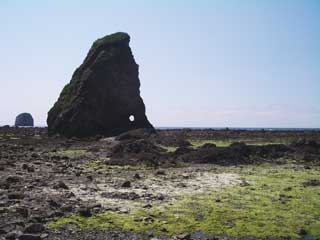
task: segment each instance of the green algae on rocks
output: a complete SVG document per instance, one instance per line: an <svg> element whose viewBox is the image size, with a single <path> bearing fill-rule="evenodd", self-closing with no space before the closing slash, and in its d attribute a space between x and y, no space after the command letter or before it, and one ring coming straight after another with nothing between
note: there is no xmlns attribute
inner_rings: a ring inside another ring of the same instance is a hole
<svg viewBox="0 0 320 240"><path fill-rule="evenodd" d="M263 165L259 166L244 166L232 168L224 168L220 170L242 174L242 184L232 187L228 187L212 191L205 194L199 194L183 198L166 205L159 206L149 209L138 209L128 214L110 212L100 213L88 218L73 215L61 218L48 224L49 228L57 228L70 224L81 229L118 229L140 233L148 231L158 235L166 235L171 236L183 233L189 233L200 232L209 236L251 237L258 238L283 238L287 237L299 238L299 231L304 230L311 237L320 237L320 186L304 187L303 182L312 179L320 179L319 175L320 171L318 167L311 169L305 169L299 165L284 165L280 166Z"/></svg>

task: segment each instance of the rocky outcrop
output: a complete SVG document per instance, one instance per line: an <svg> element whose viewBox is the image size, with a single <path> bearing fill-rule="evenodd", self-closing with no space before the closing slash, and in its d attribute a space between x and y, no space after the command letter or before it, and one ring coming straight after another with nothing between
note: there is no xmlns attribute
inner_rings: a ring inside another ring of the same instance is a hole
<svg viewBox="0 0 320 240"><path fill-rule="evenodd" d="M18 115L15 120L15 126L18 127L33 127L34 125L34 121L32 115L29 113L22 113Z"/></svg>
<svg viewBox="0 0 320 240"><path fill-rule="evenodd" d="M49 112L47 121L49 135L59 134L68 137L85 137L98 135L109 136L113 136L133 129L144 128L153 128L145 114L145 106L140 94L140 83L138 75L138 66L135 61L129 46L130 36L125 33L116 33L95 41L81 66L75 71L69 84L64 87L57 102Z"/></svg>

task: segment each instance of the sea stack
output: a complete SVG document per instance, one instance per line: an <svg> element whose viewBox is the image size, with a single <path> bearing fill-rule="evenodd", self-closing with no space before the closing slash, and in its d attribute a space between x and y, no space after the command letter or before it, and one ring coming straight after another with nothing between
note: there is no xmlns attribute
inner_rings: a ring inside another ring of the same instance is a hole
<svg viewBox="0 0 320 240"><path fill-rule="evenodd" d="M134 129L143 128L153 128L145 114L145 106L140 94L139 66L135 62L133 55L129 46L130 36L126 33L119 32L99 39L94 42L86 58L79 68L75 71L69 84L64 87L57 101L49 112L47 122L49 135L59 134L66 137L88 137L97 135L112 136Z"/></svg>
<svg viewBox="0 0 320 240"><path fill-rule="evenodd" d="M34 121L32 115L29 113L22 113L18 115L15 120L15 126L18 127L33 127L34 125Z"/></svg>

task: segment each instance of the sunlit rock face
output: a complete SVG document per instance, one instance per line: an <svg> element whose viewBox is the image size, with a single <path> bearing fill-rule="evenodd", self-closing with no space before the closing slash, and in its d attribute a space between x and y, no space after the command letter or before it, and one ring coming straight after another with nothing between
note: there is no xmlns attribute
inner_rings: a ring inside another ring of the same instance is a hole
<svg viewBox="0 0 320 240"><path fill-rule="evenodd" d="M129 46L130 36L125 33L116 33L96 40L93 44L87 56L81 66L75 71L69 84L66 85L62 91L58 100L48 114L47 122L49 135L59 134L68 137L86 137L98 135L109 136L114 136L132 129L143 128L153 128L145 114L145 106L140 94L139 68L135 61Z"/></svg>
<svg viewBox="0 0 320 240"><path fill-rule="evenodd" d="M18 115L15 120L15 126L18 127L33 127L34 125L34 121L32 115L29 113L22 113Z"/></svg>

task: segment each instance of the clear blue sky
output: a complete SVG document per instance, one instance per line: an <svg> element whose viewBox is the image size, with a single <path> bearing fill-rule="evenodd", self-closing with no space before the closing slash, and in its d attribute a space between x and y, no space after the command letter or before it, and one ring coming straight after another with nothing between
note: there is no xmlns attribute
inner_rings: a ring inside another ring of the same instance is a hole
<svg viewBox="0 0 320 240"><path fill-rule="evenodd" d="M93 0L84 1L76 0L34 1L0 0L0 125L13 124L15 116L21 112L29 112L34 115L36 125L45 125L47 113L56 100L63 86L70 81L73 72L82 62L94 40L108 34L119 31L128 32L131 36L131 46L136 60L140 67L141 94L146 105L148 118L155 126L242 127L320 127L320 0L173 0L149 1Z"/></svg>

